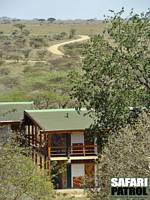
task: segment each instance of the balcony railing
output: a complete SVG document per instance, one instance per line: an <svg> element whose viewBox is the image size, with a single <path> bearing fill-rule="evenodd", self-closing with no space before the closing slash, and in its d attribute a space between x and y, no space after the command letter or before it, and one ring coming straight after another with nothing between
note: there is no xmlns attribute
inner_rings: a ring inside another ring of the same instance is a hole
<svg viewBox="0 0 150 200"><path fill-rule="evenodd" d="M54 147L49 147L48 150L48 154L50 157L54 157L69 156L67 157L74 156L84 156L97 155L97 145L85 145L79 144L77 145L73 145L68 147L64 146Z"/></svg>

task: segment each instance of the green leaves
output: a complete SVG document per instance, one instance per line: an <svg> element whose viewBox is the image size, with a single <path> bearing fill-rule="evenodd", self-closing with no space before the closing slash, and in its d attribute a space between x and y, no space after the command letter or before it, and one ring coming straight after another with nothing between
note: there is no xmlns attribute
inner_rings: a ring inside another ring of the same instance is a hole
<svg viewBox="0 0 150 200"><path fill-rule="evenodd" d="M16 144L12 145L6 145L2 147L1 146L0 157L0 189L0 198L3 199L16 199L14 200L21 199L30 199L43 200L47 200L51 199L54 194L53 192L53 188L49 178L43 173L45 172L40 172L29 158L24 155L27 155L27 150L17 146Z"/></svg>
<svg viewBox="0 0 150 200"><path fill-rule="evenodd" d="M106 132L107 129L115 131L129 123L130 115L129 107L144 107L150 105L150 83L150 79L149 46L149 34L150 30L149 15L145 14L139 15L133 13L126 19L122 18L122 16L124 9L118 13L114 13L114 17L109 18L107 21L109 25L107 30L101 35L94 36L85 46L82 72L79 74L75 74L72 78L72 85L73 83L71 94L74 98L78 100L78 106L81 107L81 106L85 107L89 110L94 110L95 126L98 126L100 132Z"/></svg>
<svg viewBox="0 0 150 200"><path fill-rule="evenodd" d="M91 198L101 200L110 200L110 179L113 177L149 177L150 171L149 165L150 155L150 135L149 137L150 129L150 114L142 113L136 124L132 125L120 130L118 133L109 138L107 145L103 148L103 153L99 161L99 168L98 175L99 181L102 186L98 191L96 190L91 194Z"/></svg>

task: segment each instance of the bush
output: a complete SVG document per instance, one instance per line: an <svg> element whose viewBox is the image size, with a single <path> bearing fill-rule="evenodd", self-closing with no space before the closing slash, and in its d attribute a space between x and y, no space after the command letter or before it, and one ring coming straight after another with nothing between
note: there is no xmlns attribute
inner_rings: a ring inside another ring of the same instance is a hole
<svg viewBox="0 0 150 200"><path fill-rule="evenodd" d="M118 133L117 133L110 138L107 145L104 149L101 157L99 161L98 177L100 185L100 191L96 190L92 193L90 193L91 199L104 200L110 200L110 179L113 177L146 177L150 178L150 166L149 168L150 154L150 114L143 113L143 114L136 124L127 127L123 129Z"/></svg>
<svg viewBox="0 0 150 200"><path fill-rule="evenodd" d="M31 39L30 37L30 42L29 43L31 47L35 48L39 48L43 47L48 46L48 39L41 37L32 37Z"/></svg>
<svg viewBox="0 0 150 200"><path fill-rule="evenodd" d="M17 146L16 144L14 145L7 144L1 148L0 155L0 167L1 171L0 176L0 199L4 199L15 200L25 199L48 200L54 198L54 194L53 187L48 177L44 172L40 172L28 157L26 156L28 151Z"/></svg>
<svg viewBox="0 0 150 200"><path fill-rule="evenodd" d="M10 73L10 69L5 67L1 67L3 68L0 68L0 75L5 76L3 75L8 75ZM1 61L0 64L1 66Z"/></svg>

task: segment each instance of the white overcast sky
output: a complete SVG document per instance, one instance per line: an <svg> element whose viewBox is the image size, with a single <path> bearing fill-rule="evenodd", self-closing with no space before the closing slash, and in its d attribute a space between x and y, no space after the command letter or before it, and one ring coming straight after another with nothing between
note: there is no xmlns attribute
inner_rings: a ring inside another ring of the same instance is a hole
<svg viewBox="0 0 150 200"><path fill-rule="evenodd" d="M104 15L108 15L108 10L111 9L117 11L118 11L124 6L126 11L129 12L132 7L135 11L139 13L143 11L147 11L150 6L150 0L0 0L0 17L5 16L6 16L14 18L31 19L36 18L43 18L54 17L57 19L84 19L95 18L102 19Z"/></svg>

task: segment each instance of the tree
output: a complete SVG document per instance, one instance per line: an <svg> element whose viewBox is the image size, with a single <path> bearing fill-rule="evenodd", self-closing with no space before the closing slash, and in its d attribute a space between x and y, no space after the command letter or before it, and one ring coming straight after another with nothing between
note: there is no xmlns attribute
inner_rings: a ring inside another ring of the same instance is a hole
<svg viewBox="0 0 150 200"><path fill-rule="evenodd" d="M98 177L100 185L100 190L94 189L90 194L91 199L96 200L107 200L111 199L110 192L110 179L113 177L145 177L150 178L150 134L149 136L150 130L150 113L143 112L138 120L136 124L127 126L127 127L121 130L110 138L109 139L108 143L103 150L102 158L99 161L99 166Z"/></svg>
<svg viewBox="0 0 150 200"><path fill-rule="evenodd" d="M43 22L45 22L45 19L43 18L39 19L38 20L38 21Z"/></svg>
<svg viewBox="0 0 150 200"><path fill-rule="evenodd" d="M48 22L52 23L57 20L54 18L48 18L47 21L50 21Z"/></svg>
<svg viewBox="0 0 150 200"><path fill-rule="evenodd" d="M42 60L47 53L47 50L43 49L37 51L37 55L40 61L41 60Z"/></svg>
<svg viewBox="0 0 150 200"><path fill-rule="evenodd" d="M50 178L43 173L45 172L40 172L28 157L29 150L24 149L20 147L15 144L13 145L8 144L1 147L0 156L0 167L1 171L0 176L0 199L18 200L21 199L44 200L48 200L54 198L53 186L52 186Z"/></svg>
<svg viewBox="0 0 150 200"><path fill-rule="evenodd" d="M0 59L2 62L3 56L3 52L0 48Z"/></svg>
<svg viewBox="0 0 150 200"><path fill-rule="evenodd" d="M24 57L27 61L29 58L29 54L30 56L31 49L24 49L23 51Z"/></svg>
<svg viewBox="0 0 150 200"><path fill-rule="evenodd" d="M35 36L35 37L30 38L30 39L29 43L31 47L36 48L45 47L43 46L48 46L48 40L46 38L40 37Z"/></svg>
<svg viewBox="0 0 150 200"><path fill-rule="evenodd" d="M76 32L76 30L75 29L71 29L70 31L69 38L71 39L75 36Z"/></svg>
<svg viewBox="0 0 150 200"><path fill-rule="evenodd" d="M28 36L30 35L30 31L28 29L24 29L22 32L23 35L27 37Z"/></svg>
<svg viewBox="0 0 150 200"><path fill-rule="evenodd" d="M13 25L18 28L19 30L20 28L21 33L25 27L25 24L22 24L20 23L18 24Z"/></svg>
<svg viewBox="0 0 150 200"><path fill-rule="evenodd" d="M67 33L65 32L61 32L60 35L61 39L65 39L67 37Z"/></svg>
<svg viewBox="0 0 150 200"><path fill-rule="evenodd" d="M150 25L149 20L150 16L149 12L139 15L131 13L130 17L126 19L122 18L123 11L116 13L105 22L109 23L107 28L102 35L95 36L85 45L82 72L74 72L69 76L71 77L72 89L71 96L76 99L78 103L77 108L86 107L90 116L93 117L94 121L92 128L97 135L99 147L99 151L102 151L103 144L107 141L109 135L114 132L118 131L121 127L125 127L131 120L130 107L137 108L150 106L150 63L149 50L150 46L148 45L150 37L149 38Z"/></svg>

